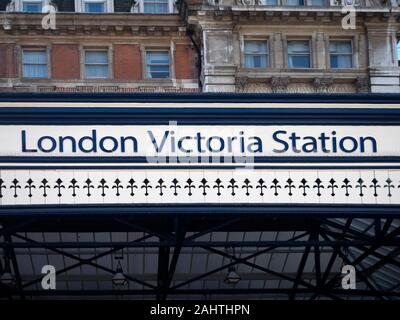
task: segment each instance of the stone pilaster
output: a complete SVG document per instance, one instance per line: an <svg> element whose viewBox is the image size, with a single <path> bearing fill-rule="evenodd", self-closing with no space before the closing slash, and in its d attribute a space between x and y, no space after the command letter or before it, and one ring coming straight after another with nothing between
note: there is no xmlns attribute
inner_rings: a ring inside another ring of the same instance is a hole
<svg viewBox="0 0 400 320"><path fill-rule="evenodd" d="M324 33L320 32L318 32L316 36L316 48L315 52L316 58L316 68L320 69L324 69L327 68L326 63L326 53L325 42Z"/></svg>
<svg viewBox="0 0 400 320"><path fill-rule="evenodd" d="M206 92L235 92L236 81L235 78L237 68L234 62L233 53L233 34L231 29L207 29L203 31L203 42L204 46L203 65L202 75L203 85L203 90Z"/></svg>
<svg viewBox="0 0 400 320"><path fill-rule="evenodd" d="M278 68L284 68L284 57L285 57L281 33L277 32L273 34L273 46L272 44L274 62L277 69Z"/></svg>
<svg viewBox="0 0 400 320"><path fill-rule="evenodd" d="M393 28L385 24L371 24L367 25L368 43L369 66L371 93L379 93L383 92L388 93L400 93L399 70L396 54L395 44L396 46L396 32Z"/></svg>

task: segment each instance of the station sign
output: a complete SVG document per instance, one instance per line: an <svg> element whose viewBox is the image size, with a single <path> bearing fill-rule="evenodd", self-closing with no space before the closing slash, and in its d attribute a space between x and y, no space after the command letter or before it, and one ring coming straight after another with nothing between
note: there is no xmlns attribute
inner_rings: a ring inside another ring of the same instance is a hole
<svg viewBox="0 0 400 320"><path fill-rule="evenodd" d="M390 110L378 121L369 116L366 121L360 121L353 115L367 113L377 106L370 106L368 110L353 108L350 120L343 118L343 111L338 112L338 116L325 121L321 115L305 124L304 115L297 121L294 117L285 123L288 111L275 123L265 115L248 117L242 113L232 121L229 117L237 108L226 108L226 120L221 117L221 112L215 114L212 107L194 110L190 120L186 109L178 104L171 117L158 105L154 112L148 107L143 108L139 121L129 107L113 109L109 108L101 117L96 114L102 107L85 109L82 116L72 107L43 118L48 109L36 105L25 116L22 108L8 109L12 116L0 119L0 213L9 208L110 206L155 206L169 208L176 206L207 206L242 205L247 207L288 206L354 205L369 207L392 207L400 205L400 121L392 119ZM202 118L198 115L204 111L207 115ZM250 110L261 108L249 106ZM164 116L159 119L157 112ZM273 120L278 118L275 111Z"/></svg>
<svg viewBox="0 0 400 320"><path fill-rule="evenodd" d="M398 141L400 134L400 126L355 126L333 125L328 126L314 125L305 126L297 125L284 126L248 125L241 126L223 125L210 125L192 126L172 124L163 126L158 125L136 126L132 125L104 126L93 125L89 126L48 126L16 125L10 126L0 125L0 156L67 157L105 157L109 156L124 157L141 157L150 156L159 157L216 156L239 157L243 156L264 157L314 156L325 157L357 156L361 157L370 156L382 157L393 156L400 156L400 145Z"/></svg>

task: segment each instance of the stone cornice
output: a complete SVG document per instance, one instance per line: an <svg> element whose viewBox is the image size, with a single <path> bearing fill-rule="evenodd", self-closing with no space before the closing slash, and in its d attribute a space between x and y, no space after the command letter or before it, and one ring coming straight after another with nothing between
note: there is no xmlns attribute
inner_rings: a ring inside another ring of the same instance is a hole
<svg viewBox="0 0 400 320"><path fill-rule="evenodd" d="M258 24L266 21L278 23L287 22L288 24L299 23L306 24L340 22L346 14L341 12L341 8L326 8L322 9L310 8L303 8L273 7L266 9L259 10L243 9L235 7L211 7L198 11L191 11L187 19L190 24L199 22L214 23L218 24L232 22L236 24L241 23L245 23ZM395 23L399 13L391 12L389 8L375 9L365 8L367 9L357 9L356 14L358 19L356 23L363 23L367 21L371 23L381 24Z"/></svg>
<svg viewBox="0 0 400 320"><path fill-rule="evenodd" d="M354 70L321 70L315 69L305 70L283 69L270 69L264 72L250 72L245 69L239 69L236 74L236 76L241 77L245 77L249 80L255 81L277 77L277 78L284 77L289 77L292 79L314 81L315 78L322 79L334 78L335 79L340 79L344 81L350 80L352 81L359 77L365 77L369 71L360 69Z"/></svg>
<svg viewBox="0 0 400 320"><path fill-rule="evenodd" d="M177 14L156 15L142 14L103 14L99 15L95 14L59 13L56 16L56 30L46 30L42 28L41 22L44 14L10 13L0 15L0 32L15 33L38 33L49 34L66 33L70 34L79 33L97 33L101 34L114 33L130 33L137 34L144 33L157 34L161 33L176 34L185 34L186 30L183 22Z"/></svg>

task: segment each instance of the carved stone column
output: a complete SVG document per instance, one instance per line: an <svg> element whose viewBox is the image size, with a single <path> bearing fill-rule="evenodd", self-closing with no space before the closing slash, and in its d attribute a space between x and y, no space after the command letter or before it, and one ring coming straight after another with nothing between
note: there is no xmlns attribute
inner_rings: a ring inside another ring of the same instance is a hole
<svg viewBox="0 0 400 320"><path fill-rule="evenodd" d="M288 85L290 81L290 78L288 77L272 77L271 82L271 88L273 93L285 93L287 90Z"/></svg>
<svg viewBox="0 0 400 320"><path fill-rule="evenodd" d="M240 93L245 92L246 86L248 82L248 77L236 77L236 92Z"/></svg>
<svg viewBox="0 0 400 320"><path fill-rule="evenodd" d="M368 77L361 77L361 76L356 78L355 84L357 92L358 93L366 93L370 92L370 82Z"/></svg>
<svg viewBox="0 0 400 320"><path fill-rule="evenodd" d="M315 77L313 81L313 85L315 89L316 92L320 93L324 93L329 92L331 88L334 83L334 78L332 77Z"/></svg>

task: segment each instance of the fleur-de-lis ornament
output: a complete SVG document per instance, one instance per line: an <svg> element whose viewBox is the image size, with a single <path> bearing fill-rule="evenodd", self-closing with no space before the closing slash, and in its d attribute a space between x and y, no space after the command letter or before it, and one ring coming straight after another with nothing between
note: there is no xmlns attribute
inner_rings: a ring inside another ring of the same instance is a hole
<svg viewBox="0 0 400 320"><path fill-rule="evenodd" d="M77 185L78 181L74 178L70 181L70 184L68 188L68 189L72 189L72 196L75 197L76 197L76 189L79 189L80 188L78 184Z"/></svg>
<svg viewBox="0 0 400 320"><path fill-rule="evenodd" d="M207 195L206 189L208 189L211 187L206 183L208 182L204 177L200 182L202 183L199 186L199 188L203 190L202 195L203 193L203 196Z"/></svg>
<svg viewBox="0 0 400 320"><path fill-rule="evenodd" d="M28 197L32 197L33 196L32 193L32 189L36 189L36 186L33 184L34 182L31 178L27 180L27 185L26 183L25 189L28 189Z"/></svg>

